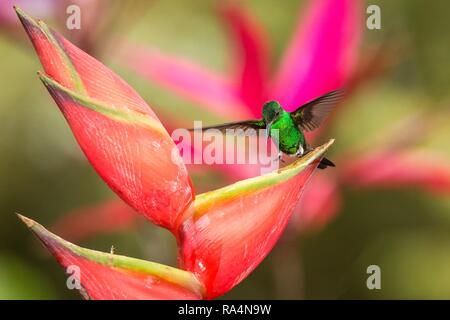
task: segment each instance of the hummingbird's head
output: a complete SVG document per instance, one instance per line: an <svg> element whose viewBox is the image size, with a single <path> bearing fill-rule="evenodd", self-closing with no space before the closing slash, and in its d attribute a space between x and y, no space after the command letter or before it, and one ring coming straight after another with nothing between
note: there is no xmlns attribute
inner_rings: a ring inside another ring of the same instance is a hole
<svg viewBox="0 0 450 320"><path fill-rule="evenodd" d="M266 123L269 124L273 123L273 122L279 118L283 111L280 104L276 101L272 101L265 103L263 107L263 117Z"/></svg>

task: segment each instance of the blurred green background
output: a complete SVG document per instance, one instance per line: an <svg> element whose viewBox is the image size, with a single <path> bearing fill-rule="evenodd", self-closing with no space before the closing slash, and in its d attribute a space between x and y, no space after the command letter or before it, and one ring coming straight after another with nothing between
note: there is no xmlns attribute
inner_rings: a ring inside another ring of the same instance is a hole
<svg viewBox="0 0 450 320"><path fill-rule="evenodd" d="M224 297L235 299L269 299L292 298L357 299L450 298L450 198L411 189L343 189L343 207L338 216L321 230L298 235L291 228L273 251L249 277ZM96 174L82 154L62 116L35 74L41 67L23 31L13 38L4 30L0 37L0 299L20 299L79 298L78 293L66 289L64 272L31 234L17 219L14 213L19 212L35 219L46 226L50 226L67 212L80 206L93 204L112 197L112 193ZM388 39L406 45L394 68L365 86L353 96L328 133L329 137L339 137L331 153L375 136L404 117L421 110L437 116L439 124L423 144L422 148L432 150L450 159L450 121L449 117L450 81L449 1L402 0L373 1L366 4L379 4L382 15L382 30L364 30L363 55L364 49ZM163 51L187 57L220 71L226 68L229 54L226 34L214 11L215 1L197 1L155 0L146 2L139 14L132 10L133 22L121 25L114 31L116 36L159 48ZM138 230L103 235L79 244L107 252L113 244L117 253L174 265L176 261L175 242L168 233L143 220ZM214 114L205 115L198 106L174 95L126 70L110 58L110 52L106 51L95 55L121 75L147 100L157 113L168 116L175 111L194 110L184 113L188 118L220 121ZM294 27L302 1L248 0L248 7L264 24L270 35L275 61L279 58ZM366 267L372 264L380 265L382 274L382 290L368 290L366 286Z"/></svg>

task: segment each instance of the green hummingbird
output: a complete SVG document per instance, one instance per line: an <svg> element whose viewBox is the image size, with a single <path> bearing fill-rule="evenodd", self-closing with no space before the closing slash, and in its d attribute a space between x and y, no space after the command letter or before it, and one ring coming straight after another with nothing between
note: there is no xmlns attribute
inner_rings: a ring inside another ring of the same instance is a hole
<svg viewBox="0 0 450 320"><path fill-rule="evenodd" d="M189 130L200 130L217 129L226 134L232 133L235 134L254 135L261 129L265 129L267 140L270 136L279 147L279 153L278 158L280 160L283 153L292 156L300 157L314 149L306 141L304 131L312 131L317 129L333 108L342 98L344 94L344 90L335 90L321 96L299 107L294 112L289 112L283 109L281 105L276 101L270 101L264 104L262 112L262 119L241 121ZM335 163L323 157L317 168L323 169L329 166L335 167Z"/></svg>

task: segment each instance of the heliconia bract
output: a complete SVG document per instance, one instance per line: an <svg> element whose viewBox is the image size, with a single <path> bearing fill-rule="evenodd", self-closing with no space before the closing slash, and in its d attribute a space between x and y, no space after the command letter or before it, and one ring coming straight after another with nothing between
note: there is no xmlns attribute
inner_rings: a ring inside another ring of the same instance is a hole
<svg viewBox="0 0 450 320"><path fill-rule="evenodd" d="M261 176L244 180L220 189L195 196L184 164L174 143L154 113L138 94L112 71L53 31L42 22L35 21L18 9L18 14L34 45L45 70L39 76L66 118L80 146L93 166L106 183L130 206L155 223L172 231L178 241L180 269L122 256L94 251L76 246L52 234L30 219L21 217L64 268L73 265L79 267L84 294L91 299L183 299L214 298L227 292L245 278L267 255L281 235L309 179L326 150L332 145L331 140L284 168Z"/></svg>
<svg viewBox="0 0 450 320"><path fill-rule="evenodd" d="M189 176L174 143L154 113L146 103L133 89L114 73L92 57L82 51L55 32L51 30L42 22L36 22L17 8L18 14L34 46L46 73L39 75L65 116L80 146L95 169L110 187L127 203L155 223L171 229L178 216L193 199L193 192Z"/></svg>

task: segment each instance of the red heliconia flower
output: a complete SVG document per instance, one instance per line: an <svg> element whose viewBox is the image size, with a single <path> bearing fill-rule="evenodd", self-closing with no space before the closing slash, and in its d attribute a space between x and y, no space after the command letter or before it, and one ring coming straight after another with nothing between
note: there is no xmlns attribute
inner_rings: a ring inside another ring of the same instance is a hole
<svg viewBox="0 0 450 320"><path fill-rule="evenodd" d="M118 255L84 249L62 240L28 218L20 217L35 233L63 267L77 266L80 270L80 281L86 296L94 299L205 298L210 299L224 294L245 278L268 254L280 236L308 180L324 153L333 142L328 142L285 168L269 174L241 181L217 190L195 196L189 176L176 146L152 110L132 88L105 66L47 27L45 23L35 21L20 10L16 9L45 70L39 76L64 115L79 145L99 175L127 204L153 222L171 231L178 241L180 269Z"/></svg>

